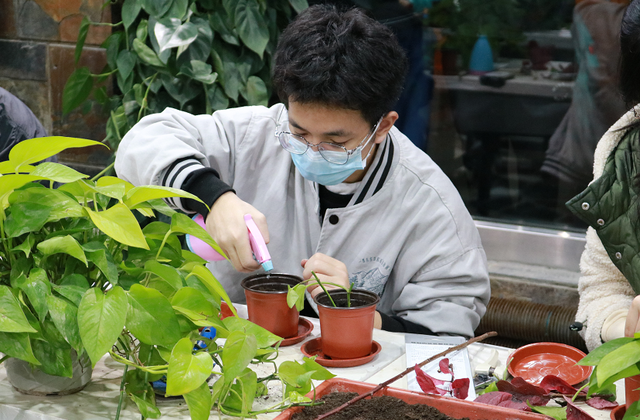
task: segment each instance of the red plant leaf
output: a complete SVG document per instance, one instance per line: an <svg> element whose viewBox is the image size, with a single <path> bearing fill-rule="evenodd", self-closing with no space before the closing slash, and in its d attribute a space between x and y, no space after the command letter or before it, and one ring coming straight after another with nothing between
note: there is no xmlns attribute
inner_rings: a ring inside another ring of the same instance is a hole
<svg viewBox="0 0 640 420"><path fill-rule="evenodd" d="M618 406L618 403L610 401L601 397L593 397L588 399L587 398L586 402L588 405L597 409L601 409L614 408Z"/></svg>
<svg viewBox="0 0 640 420"><path fill-rule="evenodd" d="M563 395L563 397L567 403L567 420L595 420L595 419L575 405L570 399Z"/></svg>
<svg viewBox="0 0 640 420"><path fill-rule="evenodd" d="M499 403L498 406L505 407L522 411L532 411L530 407L524 402L521 401L514 398Z"/></svg>
<svg viewBox="0 0 640 420"><path fill-rule="evenodd" d="M470 383L469 378L461 378L453 381L452 383L453 393L456 398L462 399L466 399L468 396L468 391Z"/></svg>
<svg viewBox="0 0 640 420"><path fill-rule="evenodd" d="M512 399L512 395L506 392L496 391L491 391L493 392L488 392L477 397L474 401L476 402L493 405L499 405L499 403Z"/></svg>
<svg viewBox="0 0 640 420"><path fill-rule="evenodd" d="M498 381L496 384L499 391L506 392L512 395L516 399L522 402L529 401L530 404L537 406L545 406L551 398L547 396L544 389L528 383L520 377L516 377L510 382L502 380Z"/></svg>
<svg viewBox="0 0 640 420"><path fill-rule="evenodd" d="M529 395L537 395L542 396L548 393L542 388L525 381L522 377L516 377L511 380L510 384L515 387L517 392L522 394Z"/></svg>
<svg viewBox="0 0 640 420"><path fill-rule="evenodd" d="M449 360L448 358L444 358L440 360L439 365L440 371L445 374L451 374L451 371L449 367Z"/></svg>
<svg viewBox="0 0 640 420"><path fill-rule="evenodd" d="M423 392L427 393L432 394L444 395L447 391L436 387L436 382L439 385L443 385L444 381L439 380L428 375L416 364L414 368L416 374L416 378L419 385Z"/></svg>
<svg viewBox="0 0 640 420"><path fill-rule="evenodd" d="M498 391L492 391L479 396L473 401L476 402L498 406L510 408L519 410L524 411L531 411L530 407L525 403L515 398L510 393Z"/></svg>
<svg viewBox="0 0 640 420"><path fill-rule="evenodd" d="M564 394L575 394L578 390L568 383L562 379L556 376L552 375L546 375L540 383L540 387L544 389L547 393L553 390L557 391Z"/></svg>

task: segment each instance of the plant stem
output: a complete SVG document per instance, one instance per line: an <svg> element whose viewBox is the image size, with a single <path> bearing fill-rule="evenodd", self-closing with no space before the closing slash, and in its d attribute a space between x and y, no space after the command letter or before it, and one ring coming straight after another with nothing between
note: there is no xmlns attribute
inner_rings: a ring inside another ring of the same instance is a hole
<svg viewBox="0 0 640 420"><path fill-rule="evenodd" d="M116 361L125 365L125 366L129 366L134 367L144 372L148 372L152 374L167 374L168 365L146 366L139 365L125 358L110 350L109 353L112 358Z"/></svg>
<svg viewBox="0 0 640 420"><path fill-rule="evenodd" d="M315 278L318 284L326 294L329 298L333 306L333 307L337 307L331 296L327 290L319 279L314 271L311 272Z"/></svg>
<svg viewBox="0 0 640 420"><path fill-rule="evenodd" d="M151 362L152 355L154 347L152 346L151 350L149 352L147 360L147 367ZM149 373L150 372L146 371L144 377L144 383L148 385L148 379ZM143 391L142 400L146 400L147 391L149 390L145 386L145 390Z"/></svg>
<svg viewBox="0 0 640 420"><path fill-rule="evenodd" d="M120 416L121 409L122 403L124 399L124 392L126 375L128 370L128 365L125 365L124 371L121 382L120 387L120 395L117 409L115 417L115 420L119 420Z"/></svg>
<svg viewBox="0 0 640 420"><path fill-rule="evenodd" d="M576 399L579 395L582 390L590 384L586 383L580 388L578 390L572 398L571 400L572 402L576 400Z"/></svg>
<svg viewBox="0 0 640 420"><path fill-rule="evenodd" d="M140 108L137 119L138 122L142 117L143 111L148 108L147 104L147 100L150 89L151 86L155 79L158 74L159 73L155 73L151 78L151 79L148 85L144 96Z"/></svg>
<svg viewBox="0 0 640 420"><path fill-rule="evenodd" d="M203 86L205 93L205 112L208 114L212 114L212 109L208 93L208 86L204 83L203 82Z"/></svg>
<svg viewBox="0 0 640 420"><path fill-rule="evenodd" d="M115 162L113 162L105 168L91 179L91 181L95 181L102 176L114 166Z"/></svg>
<svg viewBox="0 0 640 420"><path fill-rule="evenodd" d="M330 411L315 418L315 420L322 420L338 412L360 400L372 395L375 393L411 372L414 371L415 367L409 367L404 371L390 379L380 384L373 389L354 398L340 406ZM494 330L477 337L472 338L461 344L447 349L440 353L431 357L416 365L417 367L421 367L447 354L464 348L473 343L481 341L487 338L498 335Z"/></svg>
<svg viewBox="0 0 640 420"><path fill-rule="evenodd" d="M90 25L95 26L99 26L116 27L122 25L123 22L112 23L104 22L92 22L91 20Z"/></svg>
<svg viewBox="0 0 640 420"><path fill-rule="evenodd" d="M110 116L112 118L110 118L114 126L115 131L118 139L120 142L122 139L122 137L119 131L119 129L117 125L116 118L114 111L111 111ZM128 47L128 42L127 45Z"/></svg>
<svg viewBox="0 0 640 420"><path fill-rule="evenodd" d="M270 374L269 376L262 378L258 378L257 381L258 383L267 381L274 380L278 379L277 375L274 373L275 374Z"/></svg>
<svg viewBox="0 0 640 420"><path fill-rule="evenodd" d="M165 235L159 248L155 258L156 258L157 261L160 257L161 252L172 232L170 229Z"/></svg>
<svg viewBox="0 0 640 420"><path fill-rule="evenodd" d="M91 73L91 77L97 78L101 77L108 76L118 71L117 69L107 72L98 74L95 74Z"/></svg>
<svg viewBox="0 0 640 420"><path fill-rule="evenodd" d="M0 359L0 364L1 364L11 356L6 355Z"/></svg>

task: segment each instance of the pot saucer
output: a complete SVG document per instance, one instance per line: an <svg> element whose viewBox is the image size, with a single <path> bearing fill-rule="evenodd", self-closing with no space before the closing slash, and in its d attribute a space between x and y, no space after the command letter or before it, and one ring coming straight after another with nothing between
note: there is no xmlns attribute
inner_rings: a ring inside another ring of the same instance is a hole
<svg viewBox="0 0 640 420"><path fill-rule="evenodd" d="M296 336L287 338L280 343L280 347L290 346L298 343L302 341L311 333L314 328L312 322L307 319L300 317L298 324L298 331Z"/></svg>
<svg viewBox="0 0 640 420"><path fill-rule="evenodd" d="M581 359L586 356L583 352L576 348L565 344L550 342L537 342L518 348L510 355L510 359L507 365L508 371L513 377L519 376L531 383L538 385L546 375L554 375L564 380L572 385L576 385L587 379L590 375L593 369L591 366L583 366L575 364Z"/></svg>
<svg viewBox="0 0 640 420"><path fill-rule="evenodd" d="M308 341L301 346L301 350L304 355L308 357L317 356L315 360L318 364L327 367L350 367L359 366L369 362L381 351L381 345L375 341L372 342L372 349L370 354L362 357L347 359L333 359L328 356L325 356L322 352L322 344L321 337Z"/></svg>

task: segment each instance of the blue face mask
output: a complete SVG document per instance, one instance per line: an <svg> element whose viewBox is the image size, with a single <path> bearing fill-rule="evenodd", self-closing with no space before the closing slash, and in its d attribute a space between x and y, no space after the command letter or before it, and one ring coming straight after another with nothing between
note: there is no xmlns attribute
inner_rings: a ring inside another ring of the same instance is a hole
<svg viewBox="0 0 640 420"><path fill-rule="evenodd" d="M347 162L343 164L339 164L327 161L320 153L309 148L302 154L297 154L291 153L294 164L304 178L322 185L329 186L341 183L357 170L365 169L367 160L374 147L372 146L364 160L362 158L362 150L374 137L382 117L375 126L372 132L367 140L362 142L353 152L348 158ZM338 153L325 151L324 154Z"/></svg>
<svg viewBox="0 0 640 420"><path fill-rule="evenodd" d="M343 164L338 164L329 162L322 157L319 152L309 149L303 154L291 154L295 166L304 178L322 185L335 185L341 183L357 170L361 170L366 167L366 163L362 160L361 149L349 157L347 163Z"/></svg>

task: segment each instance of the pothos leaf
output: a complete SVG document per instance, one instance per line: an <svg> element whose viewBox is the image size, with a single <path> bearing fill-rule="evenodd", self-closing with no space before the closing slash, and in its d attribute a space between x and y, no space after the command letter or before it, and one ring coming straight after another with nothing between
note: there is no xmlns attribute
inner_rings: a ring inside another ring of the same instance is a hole
<svg viewBox="0 0 640 420"><path fill-rule="evenodd" d="M74 54L75 63L77 64L81 56L82 50L89 30L90 22L86 15L84 16L80 24L78 37Z"/></svg>
<svg viewBox="0 0 640 420"><path fill-rule="evenodd" d="M182 338L173 348L169 362L167 377L167 387L166 392L167 396L176 395L183 395L191 392L201 387L211 373L213 365L213 360L209 354L205 352L200 352L192 354L193 345L188 338Z"/></svg>

